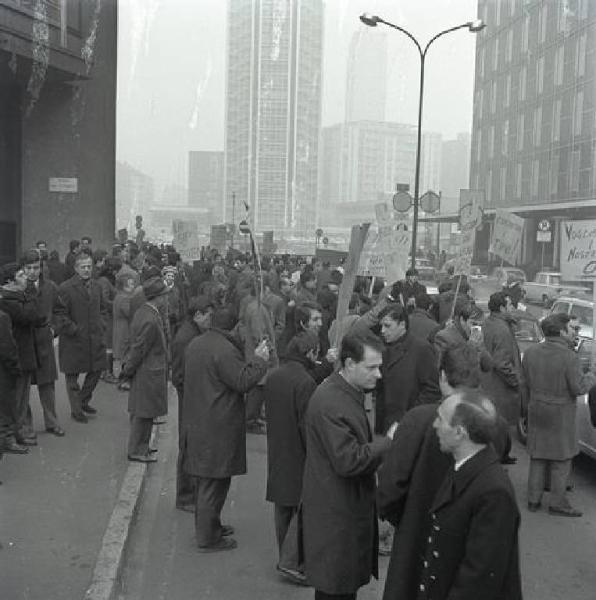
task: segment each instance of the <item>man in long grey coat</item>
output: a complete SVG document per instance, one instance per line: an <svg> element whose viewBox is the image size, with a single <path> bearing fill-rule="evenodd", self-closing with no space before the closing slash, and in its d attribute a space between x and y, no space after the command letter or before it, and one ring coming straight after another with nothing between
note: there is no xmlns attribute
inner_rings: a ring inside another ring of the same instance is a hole
<svg viewBox="0 0 596 600"><path fill-rule="evenodd" d="M163 321L160 311L167 307L169 290L163 280L159 277L147 279L143 284L143 292L147 300L136 312L132 321L129 353L122 372L123 378L131 379L128 404L130 416L130 430L128 446L128 460L147 463L156 461L149 448L153 419L167 414L167 345Z"/></svg>
<svg viewBox="0 0 596 600"><path fill-rule="evenodd" d="M221 309L213 314L213 328L192 340L186 349L185 362L182 439L181 447L184 455L183 471L196 478L195 530L199 552L213 552L235 548L236 541L228 537L234 531L228 526L222 526L220 516L230 485L232 476L246 473L246 443L244 394L256 385L266 373L269 354L267 342L263 341L256 346L253 359L245 361L243 347L230 331L234 325L234 319L229 310Z"/></svg>
<svg viewBox="0 0 596 600"><path fill-rule="evenodd" d="M85 413L94 414L98 411L90 405L93 392L100 378L101 372L106 369L107 363L103 316L106 312L106 308L103 304L100 287L92 277L92 258L85 252L77 253L74 264L75 275L60 285L58 294L60 301L55 312L55 319L59 341L59 356L60 370L65 373L67 391L71 407L71 416L76 422L86 423L88 419ZM79 386L78 378L81 373L86 373L83 385Z"/></svg>
<svg viewBox="0 0 596 600"><path fill-rule="evenodd" d="M569 323L569 315L557 313L545 318L541 325L546 338L544 343L533 346L526 351L522 362L526 392L529 399L528 410L528 432L527 449L530 455L530 467L528 479L528 509L536 512L540 507L547 469L550 470L551 488L549 507L549 514L579 518L583 513L571 506L566 496L566 487L571 468L572 459L578 452L576 428L576 398L582 391L580 384L580 371L577 356L572 350L575 333Z"/></svg>
<svg viewBox="0 0 596 600"><path fill-rule="evenodd" d="M369 582L371 575L378 577L378 534L375 501L375 472L391 442L388 436L374 440L364 407L365 392L372 390L380 376L383 346L379 339L368 331L362 335L350 333L342 338L340 359L341 369L328 377L317 389L310 400L306 418L307 452L303 484L303 546L307 581L315 588L315 600L331 598L354 599L359 588ZM395 430L394 424L390 429L390 436Z"/></svg>

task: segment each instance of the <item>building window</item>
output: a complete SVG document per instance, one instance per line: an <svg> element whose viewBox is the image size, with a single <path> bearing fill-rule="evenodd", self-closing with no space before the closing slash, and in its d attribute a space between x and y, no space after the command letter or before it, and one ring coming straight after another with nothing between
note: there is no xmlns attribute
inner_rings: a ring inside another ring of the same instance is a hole
<svg viewBox="0 0 596 600"><path fill-rule="evenodd" d="M580 136L582 132L583 103L584 95L583 90L579 90L575 96L574 119L573 131L575 136Z"/></svg>
<svg viewBox="0 0 596 600"><path fill-rule="evenodd" d="M489 130L489 140L488 157L492 159L494 155L494 150L495 132L494 125L491 125L490 129Z"/></svg>
<svg viewBox="0 0 596 600"><path fill-rule="evenodd" d="M544 69L545 57L541 56L538 60L536 64L536 91L537 95L541 95L543 91L544 75Z"/></svg>
<svg viewBox="0 0 596 600"><path fill-rule="evenodd" d="M491 85L491 113L495 113L496 111L497 88L497 84L496 81L493 81Z"/></svg>
<svg viewBox="0 0 596 600"><path fill-rule="evenodd" d="M557 99L554 104L553 111L552 133L552 137L553 141L559 141L560 139L561 120L562 110L562 99Z"/></svg>
<svg viewBox="0 0 596 600"><path fill-rule="evenodd" d="M555 56L554 79L556 87L562 85L564 76L564 46L562 43L557 49Z"/></svg>
<svg viewBox="0 0 596 600"><path fill-rule="evenodd" d="M577 45L576 68L576 74L578 77L582 77L585 75L586 55L586 46L587 38L586 33L584 33L578 37Z"/></svg>
<svg viewBox="0 0 596 600"><path fill-rule="evenodd" d="M538 196L539 186L539 159L534 159L532 163L532 173L531 196Z"/></svg>
<svg viewBox="0 0 596 600"><path fill-rule="evenodd" d="M541 140L542 118L542 106L538 106L535 110L534 113L533 132L533 136L534 146L540 146Z"/></svg>
<svg viewBox="0 0 596 600"><path fill-rule="evenodd" d="M530 18L528 14L525 15L522 25L522 38L521 47L523 53L527 53L529 46L529 36Z"/></svg>
<svg viewBox="0 0 596 600"><path fill-rule="evenodd" d="M511 96L511 74L508 74L506 80L505 84L504 97L504 106L509 108Z"/></svg>
<svg viewBox="0 0 596 600"><path fill-rule="evenodd" d="M507 174L507 170L506 166L502 166L500 172L500 197L502 204L506 199L506 192Z"/></svg>
<svg viewBox="0 0 596 600"><path fill-rule="evenodd" d="M492 170L490 167L487 172L487 177L485 189L486 191L486 196L487 206L491 207L492 195Z"/></svg>
<svg viewBox="0 0 596 600"><path fill-rule="evenodd" d="M495 25L498 26L500 25L501 17L502 0L495 0L495 9L496 13L495 18Z"/></svg>
<svg viewBox="0 0 596 600"><path fill-rule="evenodd" d="M551 194L556 194L558 190L558 175L559 161L557 155L553 154L550 159L549 178L549 188Z"/></svg>
<svg viewBox="0 0 596 600"><path fill-rule="evenodd" d="M509 126L509 120L505 120L503 127L501 147L501 154L505 156L507 155L508 151Z"/></svg>
<svg viewBox="0 0 596 600"><path fill-rule="evenodd" d="M522 182L523 166L521 162L520 161L517 165L516 180L516 184L515 188L516 196L517 198L521 198L522 194Z"/></svg>
<svg viewBox="0 0 596 600"><path fill-rule="evenodd" d="M483 116L484 89L480 89L477 95L478 116L481 120Z"/></svg>
<svg viewBox="0 0 596 600"><path fill-rule="evenodd" d="M523 65L520 70L519 80L518 97L519 101L524 101L526 97L527 72L526 65Z"/></svg>
<svg viewBox="0 0 596 600"><path fill-rule="evenodd" d="M580 164L581 154L579 150L574 150L571 154L570 186L570 191L575 192L579 191L579 180Z"/></svg>
<svg viewBox="0 0 596 600"><path fill-rule="evenodd" d="M497 70L498 69L499 49L499 40L498 36L496 37L495 38L494 50L493 59L493 71Z"/></svg>
<svg viewBox="0 0 596 600"><path fill-rule="evenodd" d="M510 12L510 16L513 17L515 15L516 5L516 0L510 0L509 3L510 7L509 8Z"/></svg>
<svg viewBox="0 0 596 600"><path fill-rule="evenodd" d="M548 20L548 4L542 3L540 10L540 43L544 44L546 40Z"/></svg>
<svg viewBox="0 0 596 600"><path fill-rule="evenodd" d="M523 113L519 115L517 133L517 150L522 152L524 145L524 115Z"/></svg>
<svg viewBox="0 0 596 600"><path fill-rule="evenodd" d="M482 139L482 130L479 130L478 133L477 142L476 155L476 159L479 163L481 159Z"/></svg>
<svg viewBox="0 0 596 600"><path fill-rule="evenodd" d="M579 10L580 18L582 19L586 19L588 18L589 10L589 3L593 0L579 0L580 5Z"/></svg>
<svg viewBox="0 0 596 600"><path fill-rule="evenodd" d="M512 59L513 47L513 30L509 30L507 34L506 58L506 63L510 63Z"/></svg>
<svg viewBox="0 0 596 600"><path fill-rule="evenodd" d="M485 67L485 63L486 47L484 46L480 49L479 56L479 76L484 79Z"/></svg>

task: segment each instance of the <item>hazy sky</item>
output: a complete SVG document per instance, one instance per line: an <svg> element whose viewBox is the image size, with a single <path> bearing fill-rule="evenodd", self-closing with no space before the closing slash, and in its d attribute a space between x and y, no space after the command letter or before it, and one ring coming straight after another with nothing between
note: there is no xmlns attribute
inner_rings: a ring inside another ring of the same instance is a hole
<svg viewBox="0 0 596 600"><path fill-rule="evenodd" d="M188 150L223 150L224 135L226 20L227 0L119 0L118 95L118 160L127 162L154 177L159 187L165 184L185 185ZM323 82L323 126L343 120L348 45L354 31L363 26L358 19L359 13L370 12L406 28L423 43L439 31L476 18L477 0L326 0ZM444 139L454 138L459 131L469 131L471 126L475 36L463 29L442 38L429 50L426 64L424 130L441 132ZM389 43L386 120L416 124L417 117L419 58L413 43L404 35L384 27Z"/></svg>

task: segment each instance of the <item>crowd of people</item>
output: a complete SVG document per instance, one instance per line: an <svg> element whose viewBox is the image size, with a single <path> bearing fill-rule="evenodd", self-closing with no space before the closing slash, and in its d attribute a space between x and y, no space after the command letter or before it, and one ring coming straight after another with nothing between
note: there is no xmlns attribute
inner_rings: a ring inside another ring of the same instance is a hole
<svg viewBox="0 0 596 600"><path fill-rule="evenodd" d="M91 402L99 380L114 386L114 393L127 393L130 418L128 460L146 463L156 462L158 451L150 445L153 424L168 413L168 380L176 390L178 403L177 509L194 513L196 542L200 553L235 549L234 528L220 521L232 477L247 472L246 433L267 435L267 500L273 504L280 574L293 583L314 586L316 599L351 599L377 572L380 527L390 559L384 598L475 598L511 600L522 597L518 545L520 510L504 465L515 465L510 434L523 406L527 407L529 468L527 509L537 512L548 488L548 514L571 517L582 516L567 498L573 456L578 452L575 430L575 397L594 386L593 375L581 372L573 349L577 329L571 317L555 313L540 323L547 339L521 355L515 338L518 291L500 290L490 296L487 317L476 306L465 277L451 277L441 283L437 297L430 297L413 268L393 286L358 276L349 296L349 313L336 319L344 268L295 256L259 257L231 250L224 256L207 248L192 266L183 263L173 247L130 242L115 244L110 251L95 249L89 237L72 241L64 262L41 241L18 262L2 266L0 296L0 452L25 455L37 442L29 400L31 385L37 385L46 431L61 438L66 434L56 415L55 380L63 372L73 422L84 425L98 411ZM58 366L53 347L57 337Z"/></svg>

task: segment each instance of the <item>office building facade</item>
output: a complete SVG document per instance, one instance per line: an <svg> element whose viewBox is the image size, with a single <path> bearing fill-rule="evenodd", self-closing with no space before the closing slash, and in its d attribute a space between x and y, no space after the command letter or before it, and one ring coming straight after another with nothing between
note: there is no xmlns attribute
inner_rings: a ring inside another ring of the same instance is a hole
<svg viewBox="0 0 596 600"><path fill-rule="evenodd" d="M525 219L521 264L535 262L542 249L537 241L537 224L545 220L552 224L553 238L545 247L546 265L559 266L560 220L567 218L593 218L596 212L596 3L590 0L568 0L557 2L542 0L479 0L478 14L488 25L477 37L473 130L470 173L470 188L485 190L486 212L489 216L497 208L507 208ZM489 232L485 231L478 236L477 256L481 260L487 258Z"/></svg>
<svg viewBox="0 0 596 600"><path fill-rule="evenodd" d="M223 222L222 206L223 200L224 168L224 153L220 151L190 151L188 166L188 206L207 209L212 216L213 223L208 223L209 225Z"/></svg>
<svg viewBox="0 0 596 600"><path fill-rule="evenodd" d="M231 222L234 194L236 199L236 222L244 217L244 205L249 205L249 220L255 231L273 230L277 232L290 231L296 234L309 235L314 231L317 191L318 149L321 113L321 84L323 25L323 0L297 0L282 3L271 0L228 0L228 16L223 221Z"/></svg>

